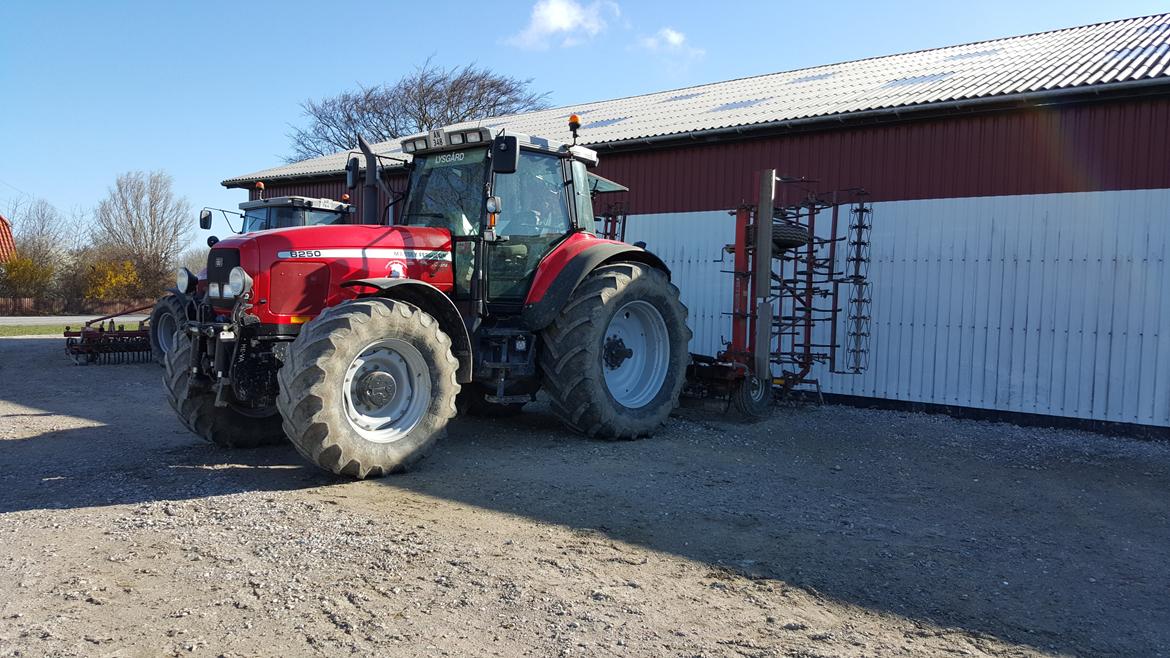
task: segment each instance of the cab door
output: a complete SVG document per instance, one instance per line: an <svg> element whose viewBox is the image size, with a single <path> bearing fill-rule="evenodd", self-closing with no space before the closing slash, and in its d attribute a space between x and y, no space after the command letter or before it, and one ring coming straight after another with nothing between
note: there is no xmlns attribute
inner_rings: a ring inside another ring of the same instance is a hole
<svg viewBox="0 0 1170 658"><path fill-rule="evenodd" d="M502 211L497 215L496 234L500 239L486 245L485 264L486 302L500 304L522 304L530 286L538 263L572 227L569 208L572 183L564 159L552 154L524 151L519 159L517 171L509 174L495 174L493 194L501 199Z"/></svg>

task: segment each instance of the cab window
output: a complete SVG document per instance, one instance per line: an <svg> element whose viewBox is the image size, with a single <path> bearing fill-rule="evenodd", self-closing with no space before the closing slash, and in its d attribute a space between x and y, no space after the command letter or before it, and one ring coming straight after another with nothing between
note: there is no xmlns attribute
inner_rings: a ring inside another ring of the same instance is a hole
<svg viewBox="0 0 1170 658"><path fill-rule="evenodd" d="M571 229L567 200L565 196L566 186L561 159L555 155L525 151L520 158L516 173L496 175L493 193L501 199L503 208L497 219L497 234L508 236L561 236Z"/></svg>
<svg viewBox="0 0 1170 658"><path fill-rule="evenodd" d="M267 223L268 207L248 209L244 214L243 227L243 232L251 232L264 230L268 228Z"/></svg>
<svg viewBox="0 0 1170 658"><path fill-rule="evenodd" d="M402 219L406 225L446 228L455 236L478 235L484 201L486 148L426 155L413 171L409 202Z"/></svg>
<svg viewBox="0 0 1170 658"><path fill-rule="evenodd" d="M496 174L492 193L500 198L503 210L497 216L496 233L502 240L488 248L486 257L487 297L489 302L518 302L524 299L538 263L557 241L571 230L565 169L561 158L551 154L523 151L516 172L509 174Z"/></svg>
<svg viewBox="0 0 1170 658"><path fill-rule="evenodd" d="M589 185L587 169L584 162L573 160L572 165L572 175L574 190L574 197L578 228L592 233L596 233L594 210L592 200L592 192Z"/></svg>
<svg viewBox="0 0 1170 658"><path fill-rule="evenodd" d="M303 217L303 210L300 208L288 207L274 207L269 209L270 213L269 218L269 228L283 228L301 226Z"/></svg>
<svg viewBox="0 0 1170 658"><path fill-rule="evenodd" d="M341 224L345 223L346 214L321 210L311 210L307 209L305 212L305 225L311 226L316 225L326 225Z"/></svg>

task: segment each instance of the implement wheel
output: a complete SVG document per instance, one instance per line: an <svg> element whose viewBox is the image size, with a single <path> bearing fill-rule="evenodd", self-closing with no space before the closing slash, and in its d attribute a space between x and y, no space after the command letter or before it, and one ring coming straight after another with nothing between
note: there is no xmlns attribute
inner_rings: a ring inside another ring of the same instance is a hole
<svg viewBox="0 0 1170 658"><path fill-rule="evenodd" d="M663 272L643 264L625 263L599 267L581 283L555 321L543 333L541 360L544 386L552 400L552 409L566 425L589 436L603 438L630 439L651 434L665 421L677 404L689 361L688 344L692 334L686 324L687 310L679 300L679 292Z"/></svg>
<svg viewBox="0 0 1170 658"><path fill-rule="evenodd" d="M198 386L190 372L192 338L181 331L177 331L172 336L171 344L174 348L165 356L166 373L164 379L168 393L168 400L187 429L204 439L224 448L247 448L284 443L285 437L276 408L253 409L243 404L230 403L225 407L215 407L215 394L212 388Z"/></svg>
<svg viewBox="0 0 1170 658"><path fill-rule="evenodd" d="M302 455L325 470L361 479L406 470L425 456L446 431L447 422L456 414L455 399L460 389L455 377L459 365L451 351L451 341L432 316L412 305L395 300L365 299L340 303L306 324L290 347L287 361L278 373L281 392L277 402L288 438Z"/></svg>
<svg viewBox="0 0 1170 658"><path fill-rule="evenodd" d="M774 399L771 383L748 373L735 387L732 391L732 402L737 410L744 416L750 419L760 419L766 417L772 408Z"/></svg>
<svg viewBox="0 0 1170 658"><path fill-rule="evenodd" d="M812 240L807 227L787 222L777 222L772 225L773 256L777 258L781 257L781 252L806 245Z"/></svg>

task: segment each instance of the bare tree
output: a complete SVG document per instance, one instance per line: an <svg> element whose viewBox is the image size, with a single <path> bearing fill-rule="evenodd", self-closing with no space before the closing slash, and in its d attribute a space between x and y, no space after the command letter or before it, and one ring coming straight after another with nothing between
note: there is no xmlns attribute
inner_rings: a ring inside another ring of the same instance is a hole
<svg viewBox="0 0 1170 658"><path fill-rule="evenodd" d="M0 265L0 295L33 298L39 303L51 297L58 289L62 271L67 268L76 234L83 231L76 217L67 218L45 199L26 197L18 197L10 200L6 212L11 222L16 249L15 256Z"/></svg>
<svg viewBox="0 0 1170 658"><path fill-rule="evenodd" d="M193 273L198 273L207 267L207 262L210 250L210 247L196 245L188 249L181 254L177 260L176 265L185 267Z"/></svg>
<svg viewBox="0 0 1170 658"><path fill-rule="evenodd" d="M18 253L40 263L57 267L75 243L75 235L83 230L77 217L67 218L46 200L21 197L12 200L9 204L7 215L12 225L14 239Z"/></svg>
<svg viewBox="0 0 1170 658"><path fill-rule="evenodd" d="M190 207L185 198L174 196L171 177L163 171L145 173L138 171L119 175L107 196L98 206L95 215L94 241L103 248L118 251L134 263L146 288L143 293L154 294L153 288L164 284L170 280L172 266L188 242L193 227Z"/></svg>
<svg viewBox="0 0 1170 658"><path fill-rule="evenodd" d="M372 141L384 141L458 122L548 108L547 94L528 91L532 79L519 79L497 74L474 65L445 69L439 68L429 60L395 83L357 89L319 100L307 100L300 105L309 124L304 128L295 127L289 135L293 152L286 160L292 162L354 148L359 134Z"/></svg>

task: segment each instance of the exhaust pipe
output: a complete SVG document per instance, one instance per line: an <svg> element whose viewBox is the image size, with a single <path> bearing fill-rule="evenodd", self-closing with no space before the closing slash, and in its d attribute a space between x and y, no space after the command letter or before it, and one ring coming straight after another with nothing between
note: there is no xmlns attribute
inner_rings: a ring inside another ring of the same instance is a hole
<svg viewBox="0 0 1170 658"><path fill-rule="evenodd" d="M363 184L362 203L362 224L381 224L381 215L379 204L378 186L379 170L377 158L368 142L359 134L358 139L359 147L365 157L365 176Z"/></svg>

